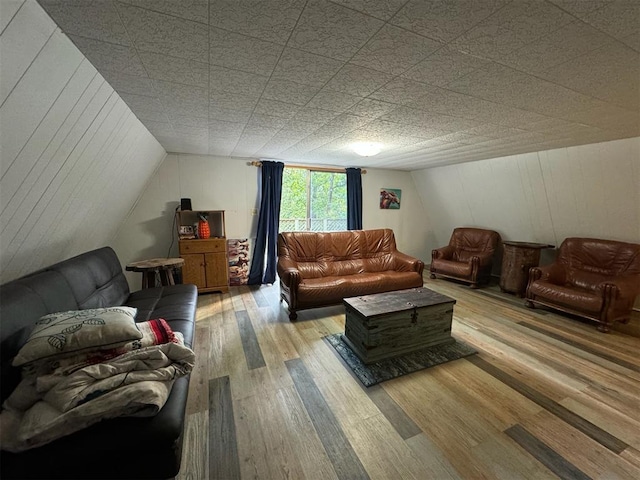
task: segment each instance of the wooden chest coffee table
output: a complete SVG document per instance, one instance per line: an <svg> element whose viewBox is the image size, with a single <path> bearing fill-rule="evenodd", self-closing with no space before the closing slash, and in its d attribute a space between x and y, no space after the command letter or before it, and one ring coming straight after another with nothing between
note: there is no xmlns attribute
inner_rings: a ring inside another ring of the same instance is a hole
<svg viewBox="0 0 640 480"><path fill-rule="evenodd" d="M343 299L346 312L345 332L342 339L366 365L385 359L405 354L428 347L455 342L451 335L451 328L453 309L456 300L425 288L416 288Z"/></svg>

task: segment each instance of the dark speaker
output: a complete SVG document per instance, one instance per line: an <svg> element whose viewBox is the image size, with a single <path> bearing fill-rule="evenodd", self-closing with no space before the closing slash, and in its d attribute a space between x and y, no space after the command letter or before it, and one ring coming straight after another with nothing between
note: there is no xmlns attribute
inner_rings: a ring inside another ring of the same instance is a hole
<svg viewBox="0 0 640 480"><path fill-rule="evenodd" d="M182 198L181 201L180 209L183 211L191 211L192 209L191 199L189 198Z"/></svg>

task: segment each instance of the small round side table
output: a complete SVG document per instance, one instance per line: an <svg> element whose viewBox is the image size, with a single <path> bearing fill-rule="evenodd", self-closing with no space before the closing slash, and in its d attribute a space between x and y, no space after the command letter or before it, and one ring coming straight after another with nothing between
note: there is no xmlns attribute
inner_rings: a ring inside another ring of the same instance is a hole
<svg viewBox="0 0 640 480"><path fill-rule="evenodd" d="M162 286L173 285L175 284L172 271L176 268L181 268L184 263L184 259L180 258L153 258L155 259L144 260L130 263L125 266L127 271L142 272L142 289L155 287L158 283Z"/></svg>
<svg viewBox="0 0 640 480"><path fill-rule="evenodd" d="M503 241L503 254L502 267L499 285L501 290L504 292L514 293L521 297L524 296L527 286L529 271L531 267L538 266L542 249L555 248L553 245L529 242L507 241Z"/></svg>

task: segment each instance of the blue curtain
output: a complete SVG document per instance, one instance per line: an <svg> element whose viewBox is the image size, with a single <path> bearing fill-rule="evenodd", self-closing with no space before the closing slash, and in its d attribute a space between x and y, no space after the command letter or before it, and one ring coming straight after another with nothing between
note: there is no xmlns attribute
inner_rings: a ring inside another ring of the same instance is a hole
<svg viewBox="0 0 640 480"><path fill-rule="evenodd" d="M275 283L277 259L277 238L281 203L282 183L284 164L279 162L262 161L261 171L261 198L256 241L247 284L254 285ZM266 269L265 266L265 251L266 253Z"/></svg>
<svg viewBox="0 0 640 480"><path fill-rule="evenodd" d="M362 230L362 193L361 168L346 168L347 190L347 226L348 230Z"/></svg>

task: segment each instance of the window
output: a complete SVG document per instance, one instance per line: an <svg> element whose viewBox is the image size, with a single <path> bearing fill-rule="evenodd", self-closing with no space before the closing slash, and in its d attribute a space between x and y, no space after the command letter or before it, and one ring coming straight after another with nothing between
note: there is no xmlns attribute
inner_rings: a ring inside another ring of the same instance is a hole
<svg viewBox="0 0 640 480"><path fill-rule="evenodd" d="M347 208L346 173L310 170L301 168L285 167L283 174L283 181L279 231L338 231L347 229Z"/></svg>

